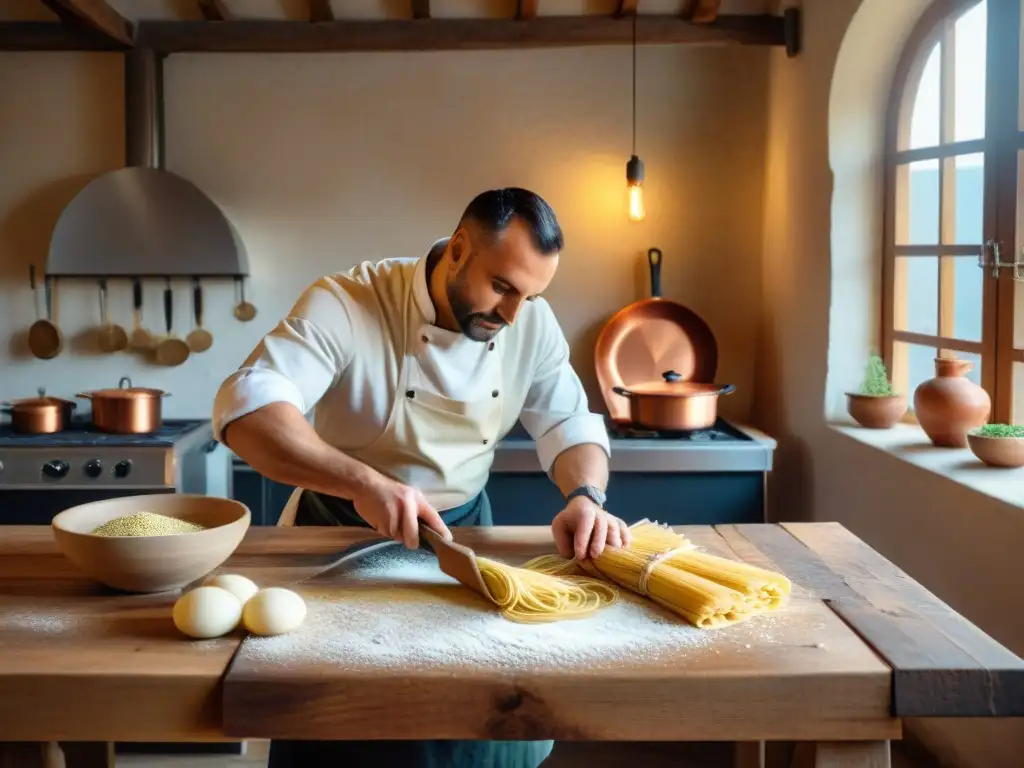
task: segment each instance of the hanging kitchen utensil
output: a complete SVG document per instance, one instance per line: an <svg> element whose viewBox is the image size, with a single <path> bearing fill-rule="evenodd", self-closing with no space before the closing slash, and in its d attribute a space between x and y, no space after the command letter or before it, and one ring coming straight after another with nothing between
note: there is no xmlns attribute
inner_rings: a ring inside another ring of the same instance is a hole
<svg viewBox="0 0 1024 768"><path fill-rule="evenodd" d="M133 387L129 377L121 377L117 388L113 388L78 393L75 397L92 400L92 423L99 431L118 434L148 434L160 429L162 425L162 399L171 394L162 390L142 387Z"/></svg>
<svg viewBox="0 0 1024 768"><path fill-rule="evenodd" d="M101 350L108 353L119 351L125 348L128 342L127 335L123 328L116 324L112 324L109 319L108 304L107 283L105 278L99 278L99 284L101 315L101 325L98 335L98 343Z"/></svg>
<svg viewBox="0 0 1024 768"><path fill-rule="evenodd" d="M164 292L164 300L165 318L167 330L167 337L160 342L156 349L156 357L159 364L170 366L182 365L188 358L190 353L188 345L182 340L175 336L173 330L173 297L170 278L166 278L166 286Z"/></svg>
<svg viewBox="0 0 1024 768"><path fill-rule="evenodd" d="M0 408L10 413L12 431L19 434L51 434L63 431L71 417L71 413L77 406L75 402L46 396L44 388L38 388L38 397L21 399L0 403Z"/></svg>
<svg viewBox="0 0 1024 768"><path fill-rule="evenodd" d="M729 394L735 390L735 386L681 381L681 375L674 371L666 371L662 376L662 380L635 384L628 388L616 386L611 389L628 403L631 424L650 429L664 431L689 431L703 429L713 426L717 419L717 401L719 396Z"/></svg>
<svg viewBox="0 0 1024 768"><path fill-rule="evenodd" d="M701 317L687 307L661 296L662 251L652 247L648 252L652 297L637 301L618 311L602 328L595 346L595 365L598 382L612 421L627 425L631 420L630 400L614 392L615 387L630 389L635 385L660 380L664 371L670 370L679 375L679 380L703 383L713 382L717 369L717 343L711 330Z"/></svg>
<svg viewBox="0 0 1024 768"><path fill-rule="evenodd" d="M234 313L237 319L244 322L248 322L254 319L257 313L255 306L246 300L245 295L245 283L243 277L239 276L235 278L236 284L240 289L240 302L235 308Z"/></svg>
<svg viewBox="0 0 1024 768"><path fill-rule="evenodd" d="M193 300L193 313L195 325L186 338L187 343L192 352L204 352L212 346L212 335L203 328L203 296L201 284L199 278L194 278L192 294Z"/></svg>
<svg viewBox="0 0 1024 768"><path fill-rule="evenodd" d="M153 336L144 327L142 314L143 300L143 294L141 280L136 276L132 279L133 301L133 328L130 340L130 347L137 351L147 351L153 348Z"/></svg>
<svg viewBox="0 0 1024 768"><path fill-rule="evenodd" d="M39 301L34 264L30 264L30 281L38 319L31 326L28 333L28 343L31 351L38 359L51 359L59 354L63 345L63 339L62 334L55 322L51 318L51 298L49 281L48 277L44 277L44 290L46 306L45 318L39 310Z"/></svg>

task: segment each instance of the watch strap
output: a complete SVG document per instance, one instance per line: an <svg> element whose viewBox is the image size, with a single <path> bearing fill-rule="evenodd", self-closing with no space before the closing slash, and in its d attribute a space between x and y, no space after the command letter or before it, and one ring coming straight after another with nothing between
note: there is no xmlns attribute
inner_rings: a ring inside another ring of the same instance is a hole
<svg viewBox="0 0 1024 768"><path fill-rule="evenodd" d="M588 485L584 485L578 487L566 495L566 500L569 501L579 496L585 496L600 507L603 508L606 499L605 495L596 487Z"/></svg>

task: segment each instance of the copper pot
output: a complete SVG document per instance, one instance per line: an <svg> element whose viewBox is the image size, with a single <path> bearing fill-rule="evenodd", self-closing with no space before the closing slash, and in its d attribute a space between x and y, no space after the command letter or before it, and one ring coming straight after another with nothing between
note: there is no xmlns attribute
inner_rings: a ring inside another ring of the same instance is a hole
<svg viewBox="0 0 1024 768"><path fill-rule="evenodd" d="M92 400L92 423L99 431L118 434L146 434L158 430L162 425L162 398L171 394L162 390L149 388L133 387L128 377L122 377L117 388L78 393L78 397Z"/></svg>
<svg viewBox="0 0 1024 768"><path fill-rule="evenodd" d="M736 386L683 381L680 374L671 370L663 373L663 381L634 385L627 389L623 387L613 387L613 392L629 400L631 421L636 425L650 429L670 431L686 431L709 428L717 421L717 401L719 396L732 393Z"/></svg>
<svg viewBox="0 0 1024 768"><path fill-rule="evenodd" d="M26 434L51 434L63 431L71 417L71 411L77 407L76 403L58 398L45 396L12 401L3 405L10 412L12 428L15 433Z"/></svg>

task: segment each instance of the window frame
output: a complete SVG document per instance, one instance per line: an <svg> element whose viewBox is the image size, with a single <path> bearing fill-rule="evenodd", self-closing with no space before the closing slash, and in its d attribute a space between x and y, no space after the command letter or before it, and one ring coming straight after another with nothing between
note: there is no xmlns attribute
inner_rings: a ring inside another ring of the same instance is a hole
<svg viewBox="0 0 1024 768"><path fill-rule="evenodd" d="M883 211L881 354L891 375L895 375L895 343L900 342L935 347L939 356L945 351L981 354L981 383L992 399L991 422L1010 422L1013 408L1013 362L1024 362L1024 351L1014 350L1014 308L1016 288L1011 269L1000 269L997 278L991 278L991 251L987 257L982 280L982 334L980 342L953 338L952 311L947 317L944 308L955 306L942 295L954 284L950 277L955 264L948 257L978 256L982 244L943 244L953 211L947 208L951 192L955 195L955 174L948 174L946 166L962 155L983 153L982 241L999 241L1003 264L1015 260L1017 235L1018 149L1024 149L1024 130L1019 130L1021 3L988 0L986 40L985 132L982 139L955 141L955 112L950 107L955 86L953 30L958 19L982 0L938 0L928 7L909 36L896 67L887 107L885 134L885 191ZM897 245L898 201L909 178L909 163L920 160L938 160L939 243L922 245ZM935 336L896 329L898 269L914 256L938 256L938 316ZM925 67L935 44L940 42L939 144L906 150L914 107ZM999 100L994 94L1013 93L1013 98ZM911 401L908 420L914 420Z"/></svg>

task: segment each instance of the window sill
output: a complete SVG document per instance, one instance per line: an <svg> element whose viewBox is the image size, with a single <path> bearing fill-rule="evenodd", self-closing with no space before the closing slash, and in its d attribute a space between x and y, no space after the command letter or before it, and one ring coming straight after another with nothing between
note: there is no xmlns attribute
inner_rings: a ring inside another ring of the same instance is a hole
<svg viewBox="0 0 1024 768"><path fill-rule="evenodd" d="M888 430L867 429L848 423L829 423L830 428L858 442L884 451L895 457L953 481L987 496L1024 509L1024 468L1012 469L990 467L980 462L969 449L945 448L934 447L921 428L915 424L900 423Z"/></svg>

